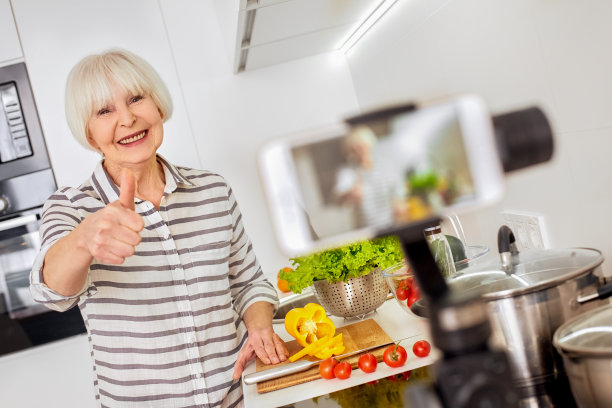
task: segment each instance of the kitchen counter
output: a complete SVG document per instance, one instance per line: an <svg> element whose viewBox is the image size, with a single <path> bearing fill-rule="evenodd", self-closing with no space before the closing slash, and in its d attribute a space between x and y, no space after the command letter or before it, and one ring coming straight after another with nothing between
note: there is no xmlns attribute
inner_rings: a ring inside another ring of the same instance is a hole
<svg viewBox="0 0 612 408"><path fill-rule="evenodd" d="M425 339L431 342L429 328L427 320L407 314L397 303L395 299L391 298L384 303L373 313L365 317L374 319L393 340L408 338L400 343L408 352L408 359L403 367L391 368L383 363L379 363L374 373L365 373L357 369L353 370L351 377L345 380L334 379L330 380L321 379L262 394L257 393L257 385L243 385L245 407L257 408L278 407L324 395L403 372L432 364L440 355L437 350L432 350L431 354L424 358L416 357L412 352L412 346L414 342ZM294 338L288 334L282 324L275 324L273 330L285 341L290 341ZM355 319L347 319L330 316L336 326L340 327L359 321ZM243 375L255 372L255 364L253 360L246 368Z"/></svg>

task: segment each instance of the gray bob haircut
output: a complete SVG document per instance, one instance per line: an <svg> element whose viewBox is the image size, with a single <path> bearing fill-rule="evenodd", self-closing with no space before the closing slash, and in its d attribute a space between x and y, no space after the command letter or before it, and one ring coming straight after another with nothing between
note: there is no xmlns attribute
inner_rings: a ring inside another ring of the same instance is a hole
<svg viewBox="0 0 612 408"><path fill-rule="evenodd" d="M65 109L67 122L75 138L86 148L96 151L87 141L87 124L92 115L111 101L113 87L116 86L135 95L143 94L151 97L161 113L163 122L167 121L172 115L173 107L171 96L165 84L159 75L150 64L140 57L126 50L115 48L101 53L87 56L78 62L71 70L67 79L65 95Z"/></svg>

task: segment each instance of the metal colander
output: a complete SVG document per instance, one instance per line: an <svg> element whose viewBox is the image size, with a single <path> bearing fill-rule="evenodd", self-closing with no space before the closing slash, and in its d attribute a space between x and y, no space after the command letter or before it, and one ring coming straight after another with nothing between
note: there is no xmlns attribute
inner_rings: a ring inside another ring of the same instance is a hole
<svg viewBox="0 0 612 408"><path fill-rule="evenodd" d="M380 269L376 268L367 275L355 278L352 278L345 282L338 282L334 284L330 284L327 280L315 281L313 285L313 291L318 301L329 314L341 317L350 317L363 316L377 309L387 298L389 289L383 277Z"/></svg>

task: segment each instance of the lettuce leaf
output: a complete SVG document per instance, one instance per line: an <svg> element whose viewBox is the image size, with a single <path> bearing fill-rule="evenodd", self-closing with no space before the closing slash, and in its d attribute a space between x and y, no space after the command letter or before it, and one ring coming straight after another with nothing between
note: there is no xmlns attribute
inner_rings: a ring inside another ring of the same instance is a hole
<svg viewBox="0 0 612 408"><path fill-rule="evenodd" d="M294 293L300 293L316 281L323 280L334 283L369 274L372 270L378 267L384 269L401 261L404 257L398 238L394 236L390 236L366 241L357 242L340 247L303 256L298 256L290 259L295 267L295 271L287 272L280 272L280 278L287 280L290 288Z"/></svg>

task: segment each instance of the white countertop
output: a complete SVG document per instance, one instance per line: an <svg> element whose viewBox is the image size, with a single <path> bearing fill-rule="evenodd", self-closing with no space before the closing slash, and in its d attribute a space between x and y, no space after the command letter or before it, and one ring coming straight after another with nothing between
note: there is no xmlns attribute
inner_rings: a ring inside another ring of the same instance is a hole
<svg viewBox="0 0 612 408"><path fill-rule="evenodd" d="M285 405L323 395L385 377L432 364L440 355L437 350L432 350L431 354L424 358L416 357L412 351L412 346L416 341L425 339L431 343L429 327L427 320L408 314L398 305L396 300L392 298L379 307L377 311L365 317L373 318L393 340L408 338L400 343L406 350L408 354L408 358L404 366L397 368L391 368L383 363L379 363L374 373L365 373L358 369L354 369L349 379L344 380L334 379L330 380L320 379L262 394L257 393L257 385L243 385L245 407L259 408L276 407ZM275 331L284 341L290 341L294 338L288 334L282 324L278 324L273 327ZM341 327L355 322L355 319L347 319L330 316L336 326ZM255 372L255 364L253 360L246 368L243 375Z"/></svg>

